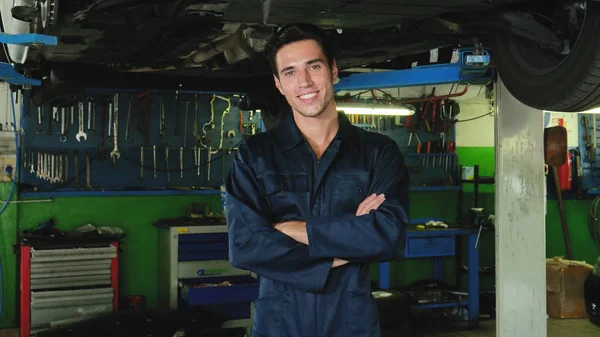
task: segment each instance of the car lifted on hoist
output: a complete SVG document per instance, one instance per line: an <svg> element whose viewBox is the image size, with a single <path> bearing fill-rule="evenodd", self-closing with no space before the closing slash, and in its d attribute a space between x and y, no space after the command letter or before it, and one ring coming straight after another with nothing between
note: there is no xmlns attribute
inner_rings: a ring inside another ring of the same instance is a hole
<svg viewBox="0 0 600 337"><path fill-rule="evenodd" d="M192 90L256 91L260 88L272 88L272 77L262 51L268 38L282 25L293 22L313 23L327 30L337 50L336 60L343 77L358 68L408 69L415 60L427 65L430 50L439 49L439 62L449 62L453 49L459 46L483 46L491 50L492 61L504 83L514 96L527 105L541 109L566 112L583 111L600 106L600 18L600 1L535 0L453 0L449 1L431 0L416 1L394 0L210 0L86 0L74 1L52 0L2 0L1 14L4 31L8 33L38 33L56 36L59 42L56 46L7 46L5 55L21 73L44 80L41 86L32 89L33 103L42 104L77 93L84 88L186 88Z"/></svg>

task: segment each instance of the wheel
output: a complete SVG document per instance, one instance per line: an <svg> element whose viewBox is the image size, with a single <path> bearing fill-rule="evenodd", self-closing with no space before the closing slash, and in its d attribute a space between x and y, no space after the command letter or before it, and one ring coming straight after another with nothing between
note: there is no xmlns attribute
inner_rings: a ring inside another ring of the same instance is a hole
<svg viewBox="0 0 600 337"><path fill-rule="evenodd" d="M511 34L497 32L491 33L490 40L493 56L500 77L508 90L521 102L537 109L566 112L580 112L600 106L600 33L600 3L595 1L584 1L573 3L572 7L564 10L560 2L553 6L543 3L545 7L531 16L550 29L566 43L563 53L542 48L532 42ZM554 7L549 14L548 7Z"/></svg>

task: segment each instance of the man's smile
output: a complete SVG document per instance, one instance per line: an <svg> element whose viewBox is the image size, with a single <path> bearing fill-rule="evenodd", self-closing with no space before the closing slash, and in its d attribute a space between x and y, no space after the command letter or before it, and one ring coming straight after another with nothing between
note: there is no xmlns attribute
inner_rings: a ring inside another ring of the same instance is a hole
<svg viewBox="0 0 600 337"><path fill-rule="evenodd" d="M309 103L313 101L314 99L318 95L319 91L313 91L315 92L308 93L301 95L297 96L299 99L307 103Z"/></svg>

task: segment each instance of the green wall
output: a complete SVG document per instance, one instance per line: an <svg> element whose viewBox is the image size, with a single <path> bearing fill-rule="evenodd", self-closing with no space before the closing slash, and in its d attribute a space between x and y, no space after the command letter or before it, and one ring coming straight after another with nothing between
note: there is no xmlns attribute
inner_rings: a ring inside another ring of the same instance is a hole
<svg viewBox="0 0 600 337"><path fill-rule="evenodd" d="M120 263L121 295L145 295L149 307L154 307L156 303L157 278L156 274L157 248L157 232L152 225L157 219L176 217L186 214L192 203L199 202L210 202L213 210L218 210L220 206L220 196L161 196L159 197L86 197L82 198L70 197L57 198L54 202L34 204L10 205L0 217L0 228L2 236L0 242L5 274L5 308L0 323L0 327L13 327L17 325L16 317L16 257L11 248L16 242L16 232L34 228L40 223L54 217L57 228L67 231L79 226L89 224L96 226L115 226L123 229L127 236L123 241ZM1 185L5 189L11 185Z"/></svg>

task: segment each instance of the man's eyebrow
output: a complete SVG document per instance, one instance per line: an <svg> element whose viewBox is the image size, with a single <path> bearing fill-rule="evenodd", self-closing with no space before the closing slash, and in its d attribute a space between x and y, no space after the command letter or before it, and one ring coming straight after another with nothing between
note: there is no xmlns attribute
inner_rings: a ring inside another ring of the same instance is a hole
<svg viewBox="0 0 600 337"><path fill-rule="evenodd" d="M322 59L316 58L318 59L313 59L306 62L306 65L309 65L317 63L325 63ZM282 73L283 73L289 70L293 70L294 68L294 66L289 66L284 68L279 72Z"/></svg>
<svg viewBox="0 0 600 337"><path fill-rule="evenodd" d="M318 59L316 59L311 60L305 63L308 65L310 65L316 63L324 63L324 61L320 59L316 58Z"/></svg>

